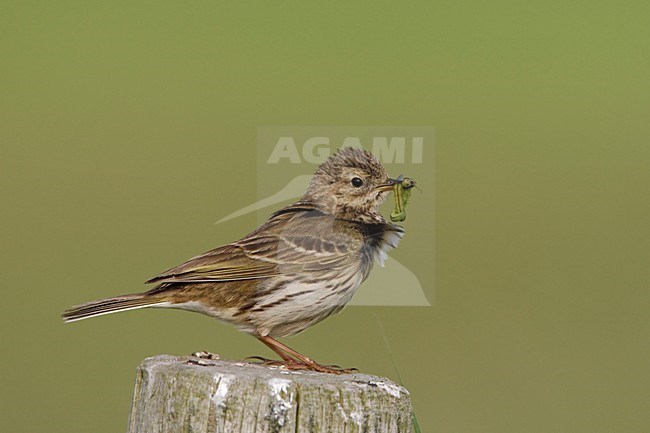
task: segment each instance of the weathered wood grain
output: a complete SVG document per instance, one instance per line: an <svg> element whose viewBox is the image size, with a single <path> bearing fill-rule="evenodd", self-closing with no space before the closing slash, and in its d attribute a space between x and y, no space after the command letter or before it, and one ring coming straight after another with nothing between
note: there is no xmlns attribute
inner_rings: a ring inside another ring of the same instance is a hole
<svg viewBox="0 0 650 433"><path fill-rule="evenodd" d="M408 390L384 378L362 374L336 375L302 371L290 372L275 368L240 362L160 355L145 359L138 369L128 433L172 433L191 432L266 433L303 432L307 433L348 432L410 433L412 410Z"/></svg>

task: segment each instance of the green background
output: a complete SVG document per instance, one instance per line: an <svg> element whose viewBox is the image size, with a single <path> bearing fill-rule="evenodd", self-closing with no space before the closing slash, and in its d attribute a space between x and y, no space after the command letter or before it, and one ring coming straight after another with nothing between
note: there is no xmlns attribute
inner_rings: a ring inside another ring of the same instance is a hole
<svg viewBox="0 0 650 433"><path fill-rule="evenodd" d="M379 316L425 432L648 432L650 421L648 407L650 193L648 2L376 2L362 4L285 2L2 2L0 7L0 159L2 324L0 432L114 432L125 431L136 365L146 356L208 349L232 358L269 352L252 338L203 316L179 311L139 311L64 326L57 315L77 302L143 289L140 282L189 257L244 234L256 224L254 214L217 227L212 223L229 211L247 205L256 197L255 142L258 125L433 125L436 129L435 191L417 200L435 200L435 215L419 213L415 199L408 210L411 235L435 219L435 306L424 308L350 308L288 342L314 358L397 378L377 323ZM399 252L405 256L428 253L408 248L408 237ZM235 181L237 190L222 188L224 180Z"/></svg>

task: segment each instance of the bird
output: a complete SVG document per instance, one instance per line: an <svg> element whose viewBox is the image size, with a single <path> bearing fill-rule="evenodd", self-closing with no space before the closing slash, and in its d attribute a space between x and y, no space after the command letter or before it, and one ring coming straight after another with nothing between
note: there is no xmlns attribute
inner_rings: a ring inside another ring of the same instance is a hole
<svg viewBox="0 0 650 433"><path fill-rule="evenodd" d="M376 260L383 266L390 250L397 247L405 233L404 228L389 221L381 215L378 208L401 179L389 178L381 161L370 152L358 147L342 147L326 159L316 170L304 195L297 201L276 211L261 226L237 241L212 249L160 274L145 283L156 285L148 291L89 302L66 310L61 316L67 323L111 313L148 307L181 309L204 314L230 324L260 340L280 357L283 361L258 358L267 364L280 365L291 370L308 370L335 374L348 373L353 370L318 363L281 342L277 339L295 335L341 310L350 301L358 287L368 276Z"/></svg>

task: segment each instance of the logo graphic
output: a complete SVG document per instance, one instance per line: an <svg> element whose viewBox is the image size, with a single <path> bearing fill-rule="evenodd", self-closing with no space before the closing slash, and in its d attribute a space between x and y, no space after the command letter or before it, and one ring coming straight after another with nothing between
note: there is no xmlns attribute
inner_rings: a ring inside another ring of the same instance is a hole
<svg viewBox="0 0 650 433"><path fill-rule="evenodd" d="M276 209L299 199L304 193L316 168L339 148L350 146L362 147L370 151L382 161L390 175L396 177L401 174L414 178L427 191L426 195L416 193L407 212L409 214L419 210L419 215L428 215L426 219L421 218L413 224L418 224L417 241L423 241L427 251L431 252L430 257L418 257L414 263L399 260L400 249L391 251L383 268L377 263L367 280L359 288L349 305L378 306L430 306L433 299L433 159L434 131L432 127L304 126L269 126L258 128L257 148L258 200L221 218L217 224L255 212L261 223ZM406 243L415 230L410 228L407 221L404 225L407 233L401 245ZM392 206L392 193L387 200L387 206ZM410 242L409 249L416 242Z"/></svg>

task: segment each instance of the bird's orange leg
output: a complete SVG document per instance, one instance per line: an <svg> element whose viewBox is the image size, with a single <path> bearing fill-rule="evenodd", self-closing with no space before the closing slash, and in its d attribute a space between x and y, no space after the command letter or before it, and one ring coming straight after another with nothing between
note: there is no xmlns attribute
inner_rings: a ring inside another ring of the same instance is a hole
<svg viewBox="0 0 650 433"><path fill-rule="evenodd" d="M258 339L266 345L283 359L283 361L279 361L256 356L248 357L250 358L260 360L265 365L283 366L291 370L304 370L309 368L306 365L290 356L275 346L274 347L273 343L265 339L265 337L258 337Z"/></svg>
<svg viewBox="0 0 650 433"><path fill-rule="evenodd" d="M281 357L284 361L283 365L292 370L311 370L320 372L336 374L351 373L358 370L353 368L351 369L344 369L334 366L327 366L319 364L271 337L267 336L259 337L257 338L261 341Z"/></svg>

